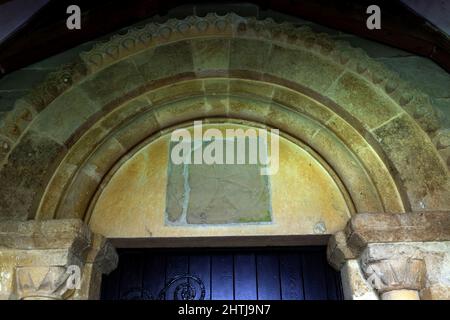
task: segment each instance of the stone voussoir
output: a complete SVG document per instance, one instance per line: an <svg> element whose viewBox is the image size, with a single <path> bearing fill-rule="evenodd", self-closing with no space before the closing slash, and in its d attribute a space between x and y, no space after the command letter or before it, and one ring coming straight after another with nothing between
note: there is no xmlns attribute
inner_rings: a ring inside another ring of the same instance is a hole
<svg viewBox="0 0 450 320"><path fill-rule="evenodd" d="M370 81L373 85L378 87L416 118L425 130L430 134L439 128L436 119L424 119L422 112L408 106L416 96L425 96L422 92L412 88L405 82L400 80L397 74L386 69L383 65L372 60L362 50L353 48L348 43L334 40L329 35L316 33L304 26L298 27L289 23L276 23L272 19L260 20L253 18L244 18L232 13L221 16L211 13L203 17L191 16L181 20L171 19L162 24L151 23L141 27L131 28L125 34L113 36L109 41L99 43L91 50L83 53L73 62L62 67L48 76L44 83L34 89L25 99L38 111L42 110L59 95L88 76L139 52L168 43L181 40L215 36L219 37L250 38L261 40L269 40L278 45L306 50L329 60L338 65L343 66ZM20 125L13 120L0 127L0 135L6 135L12 131L19 136L24 132L26 126ZM431 105L427 104L427 110L430 109Z"/></svg>

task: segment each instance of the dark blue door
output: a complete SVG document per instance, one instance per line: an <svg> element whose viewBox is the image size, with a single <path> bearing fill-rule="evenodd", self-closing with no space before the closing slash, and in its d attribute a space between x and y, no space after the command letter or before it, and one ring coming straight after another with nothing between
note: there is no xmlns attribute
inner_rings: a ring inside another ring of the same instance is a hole
<svg viewBox="0 0 450 320"><path fill-rule="evenodd" d="M167 250L133 249L119 250L119 267L111 274L103 278L102 287L102 299L113 300L123 299L142 300L148 299L175 300L328 300L342 300L340 275L328 265L324 247L301 247L299 248L241 249L229 249L213 250L205 249Z"/></svg>

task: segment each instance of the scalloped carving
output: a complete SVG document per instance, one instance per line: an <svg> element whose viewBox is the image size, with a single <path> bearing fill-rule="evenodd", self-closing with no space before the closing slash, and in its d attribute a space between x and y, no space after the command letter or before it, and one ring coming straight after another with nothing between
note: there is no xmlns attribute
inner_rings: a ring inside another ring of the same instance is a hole
<svg viewBox="0 0 450 320"><path fill-rule="evenodd" d="M310 28L303 26L298 27L290 23L276 23L272 19L258 20L254 18L245 18L232 13L221 16L211 12L204 17L190 16L182 20L171 19L162 24L152 23L143 26L130 28L127 32L112 36L110 40L97 43L90 51L84 52L73 63L63 66L57 71L49 75L45 82L36 88L25 98L37 111L41 111L58 96L85 77L98 71L120 60L149 48L184 39L207 37L228 37L251 38L269 41L282 46L291 46L306 50L345 67L371 83L393 99L411 115L429 135L433 135L440 126L440 116L432 106L428 96L401 79L397 74L389 70L379 63L370 58L363 50L351 47L347 42L334 40L327 34L313 32ZM25 130L12 120L0 127L0 135L21 135Z"/></svg>

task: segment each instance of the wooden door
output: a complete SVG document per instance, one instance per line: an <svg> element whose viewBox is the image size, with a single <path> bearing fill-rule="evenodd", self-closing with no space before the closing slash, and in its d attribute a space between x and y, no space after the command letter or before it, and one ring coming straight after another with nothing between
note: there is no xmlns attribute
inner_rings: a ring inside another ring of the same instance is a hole
<svg viewBox="0 0 450 320"><path fill-rule="evenodd" d="M205 249L191 250L165 250L135 249L119 250L119 266L113 273L104 277L102 285L102 299L113 300L123 299L142 300L151 300L155 299L168 300L305 300L342 300L342 293L339 274L330 267L326 260L325 247L301 247L300 248L236 249L210 250Z"/></svg>

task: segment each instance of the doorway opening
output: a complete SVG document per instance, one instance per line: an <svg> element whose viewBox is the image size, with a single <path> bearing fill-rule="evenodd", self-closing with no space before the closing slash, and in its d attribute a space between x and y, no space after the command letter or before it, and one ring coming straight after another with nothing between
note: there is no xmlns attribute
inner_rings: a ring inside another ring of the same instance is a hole
<svg viewBox="0 0 450 320"><path fill-rule="evenodd" d="M119 265L117 269L103 278L101 298L105 300L343 300L340 275L327 264L325 247L321 246L309 247L249 248L203 249L119 249Z"/></svg>

